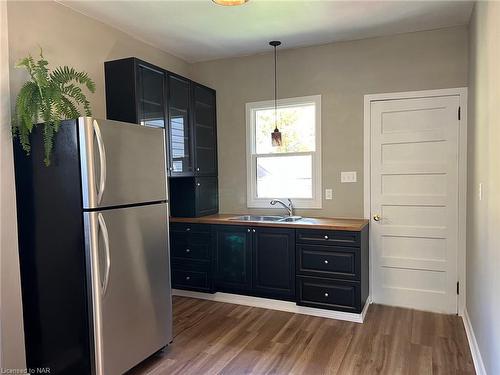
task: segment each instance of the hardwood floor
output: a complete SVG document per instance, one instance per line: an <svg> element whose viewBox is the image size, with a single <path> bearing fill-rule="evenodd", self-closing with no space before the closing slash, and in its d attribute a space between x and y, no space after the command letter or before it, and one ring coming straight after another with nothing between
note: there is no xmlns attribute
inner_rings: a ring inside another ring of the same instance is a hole
<svg viewBox="0 0 500 375"><path fill-rule="evenodd" d="M129 372L127 375L194 374L363 374L474 374L472 359L461 319L454 315L444 315L379 305L370 306L365 322L361 324L237 305L174 296L174 342L162 353L157 354Z"/></svg>

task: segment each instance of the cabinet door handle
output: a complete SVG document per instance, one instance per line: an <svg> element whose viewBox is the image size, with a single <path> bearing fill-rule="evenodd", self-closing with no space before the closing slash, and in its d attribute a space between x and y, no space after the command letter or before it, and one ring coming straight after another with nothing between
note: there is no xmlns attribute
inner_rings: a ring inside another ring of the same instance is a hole
<svg viewBox="0 0 500 375"><path fill-rule="evenodd" d="M186 231L190 231L192 229L190 228L186 228Z"/></svg>
<svg viewBox="0 0 500 375"><path fill-rule="evenodd" d="M325 234L324 239L328 240L330 238L328 237L330 236L326 235Z"/></svg>
<svg viewBox="0 0 500 375"><path fill-rule="evenodd" d="M325 292L324 295L325 297L329 297L329 293Z"/></svg>
<svg viewBox="0 0 500 375"><path fill-rule="evenodd" d="M199 182L195 185L199 187L200 185L201 187L201 182L200 184Z"/></svg>
<svg viewBox="0 0 500 375"><path fill-rule="evenodd" d="M190 249L188 248L184 251L186 251L186 253L190 253Z"/></svg>
<svg viewBox="0 0 500 375"><path fill-rule="evenodd" d="M186 278L186 280L190 280L190 276L186 276L185 280Z"/></svg>
<svg viewBox="0 0 500 375"><path fill-rule="evenodd" d="M196 167L196 171L200 171L200 170L199 166L197 169Z"/></svg>
<svg viewBox="0 0 500 375"><path fill-rule="evenodd" d="M329 264L329 261L328 260L324 260L324 264Z"/></svg>
<svg viewBox="0 0 500 375"><path fill-rule="evenodd" d="M252 229L252 232L255 233L257 231L254 229Z"/></svg>
<svg viewBox="0 0 500 375"><path fill-rule="evenodd" d="M248 229L247 228L247 232L250 232L252 230Z"/></svg>

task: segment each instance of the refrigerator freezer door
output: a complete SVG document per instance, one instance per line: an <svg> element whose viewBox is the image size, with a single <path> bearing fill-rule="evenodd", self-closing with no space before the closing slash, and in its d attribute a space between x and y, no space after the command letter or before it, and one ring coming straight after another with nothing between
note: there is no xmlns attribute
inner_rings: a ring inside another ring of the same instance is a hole
<svg viewBox="0 0 500 375"><path fill-rule="evenodd" d="M92 286L91 298L96 375L120 375L171 342L172 338L172 314L168 236L167 207L165 203L89 212L84 212L86 247L89 275Z"/></svg>
<svg viewBox="0 0 500 375"><path fill-rule="evenodd" d="M163 201L167 200L165 145L165 135L163 129L144 126L108 120L99 120L88 117L82 117L78 120L82 184L83 208L88 209L119 206L140 203Z"/></svg>

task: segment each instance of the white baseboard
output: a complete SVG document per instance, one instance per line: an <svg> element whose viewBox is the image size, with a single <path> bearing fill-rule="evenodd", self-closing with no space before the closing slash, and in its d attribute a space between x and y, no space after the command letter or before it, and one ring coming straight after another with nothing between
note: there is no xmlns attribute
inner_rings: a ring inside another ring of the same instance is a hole
<svg viewBox="0 0 500 375"><path fill-rule="evenodd" d="M359 314L336 311L300 306L297 305L293 302L256 297L239 295L219 292L213 294L181 290L177 289L172 289L172 295L188 297L214 301L269 309L307 315L353 322L359 323L363 323L366 314L371 301L370 296L366 302L363 311Z"/></svg>
<svg viewBox="0 0 500 375"><path fill-rule="evenodd" d="M482 358L475 336L473 328L468 314L467 309L465 309L462 317L467 337L472 356L476 373L478 375L487 375L487 374Z"/></svg>

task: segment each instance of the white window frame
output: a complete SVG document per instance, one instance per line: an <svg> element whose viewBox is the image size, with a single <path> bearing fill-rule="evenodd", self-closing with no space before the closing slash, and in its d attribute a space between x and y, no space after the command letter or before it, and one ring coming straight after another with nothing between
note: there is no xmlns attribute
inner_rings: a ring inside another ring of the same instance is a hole
<svg viewBox="0 0 500 375"><path fill-rule="evenodd" d="M295 208L322 209L322 198L321 133L321 95L308 96L282 99L278 99L278 108L281 106L298 106L308 104L315 104L315 151L309 152L258 154L259 156L274 157L286 155L312 155L312 181L313 195L311 199L299 198L291 198ZM274 100L269 100L265 101L246 103L246 143L247 165L247 208L277 208L274 206L270 205L270 198L257 198L257 186L256 165L257 155L255 149L255 112L258 110L274 108ZM281 199L285 199L289 197L281 197L277 196L272 198ZM271 134L269 136L271 140Z"/></svg>

